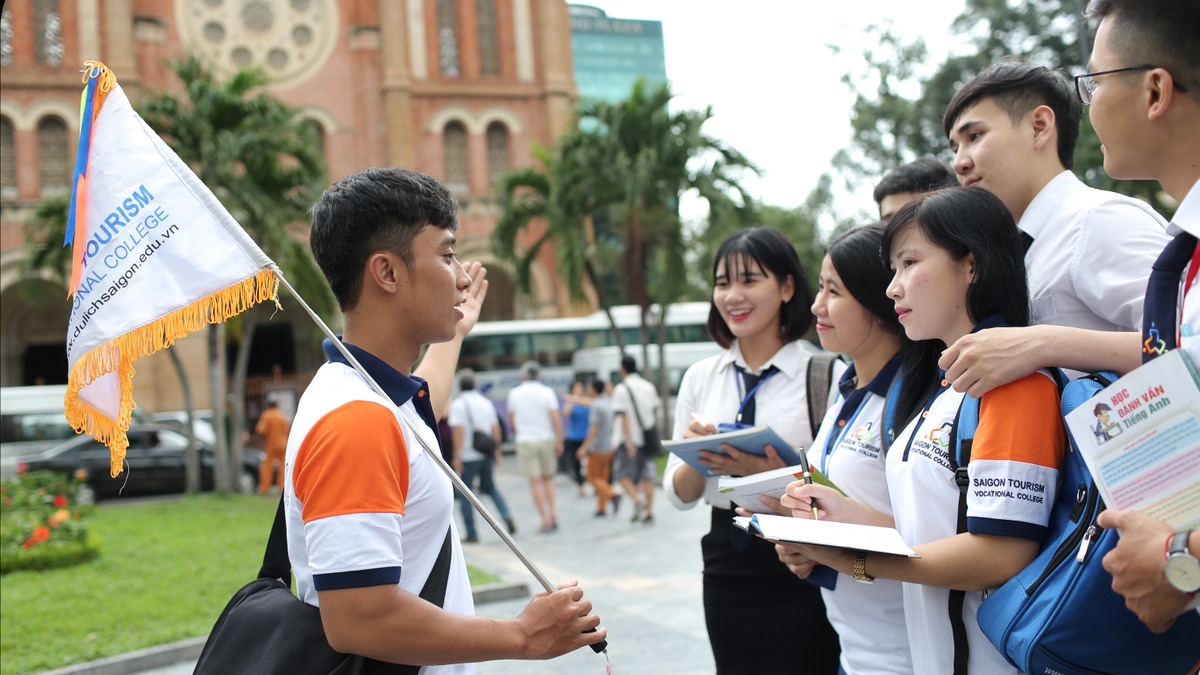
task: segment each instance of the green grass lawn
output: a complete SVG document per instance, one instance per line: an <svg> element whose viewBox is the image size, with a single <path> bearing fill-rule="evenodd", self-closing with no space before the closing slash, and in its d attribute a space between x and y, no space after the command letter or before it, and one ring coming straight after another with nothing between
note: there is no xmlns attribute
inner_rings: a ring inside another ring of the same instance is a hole
<svg viewBox="0 0 1200 675"><path fill-rule="evenodd" d="M170 501L115 506L103 505L88 519L90 530L103 541L101 557L91 563L69 568L39 572L20 571L3 576L0 585L0 675L32 673L207 634L233 593L256 576L279 498L247 495L205 495ZM471 569L472 585L500 580L480 570Z"/></svg>

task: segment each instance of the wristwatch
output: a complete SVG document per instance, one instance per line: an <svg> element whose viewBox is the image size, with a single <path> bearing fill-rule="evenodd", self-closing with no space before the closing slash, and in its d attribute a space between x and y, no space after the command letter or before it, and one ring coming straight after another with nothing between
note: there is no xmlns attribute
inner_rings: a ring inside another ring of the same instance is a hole
<svg viewBox="0 0 1200 675"><path fill-rule="evenodd" d="M1186 594L1194 594L1200 590L1200 562L1188 550L1188 539L1191 531L1184 531L1176 534L1171 538L1166 556L1165 575L1173 587Z"/></svg>
<svg viewBox="0 0 1200 675"><path fill-rule="evenodd" d="M876 579L865 572L865 565L867 554L864 550L856 553L853 571L853 578L857 581L867 583L873 583Z"/></svg>

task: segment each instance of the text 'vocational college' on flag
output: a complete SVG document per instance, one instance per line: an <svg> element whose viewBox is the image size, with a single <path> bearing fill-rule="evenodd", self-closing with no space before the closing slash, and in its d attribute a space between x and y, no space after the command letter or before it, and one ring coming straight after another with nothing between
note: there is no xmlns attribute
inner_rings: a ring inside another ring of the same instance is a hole
<svg viewBox="0 0 1200 675"><path fill-rule="evenodd" d="M277 299L277 280L272 263L195 174L134 111L111 71L98 61L85 63L78 155L73 175L73 191L64 245L72 244L72 272L68 291L73 303L66 341L69 373L64 413L77 432L86 432L111 448L111 476L120 474L128 444L127 434L134 406L132 381L135 361L172 345L176 339L229 318L259 302Z"/></svg>

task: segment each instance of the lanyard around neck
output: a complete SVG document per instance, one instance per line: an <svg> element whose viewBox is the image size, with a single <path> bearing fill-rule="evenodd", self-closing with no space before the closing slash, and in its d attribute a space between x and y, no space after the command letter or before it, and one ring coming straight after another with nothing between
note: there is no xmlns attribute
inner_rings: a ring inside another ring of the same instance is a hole
<svg viewBox="0 0 1200 675"><path fill-rule="evenodd" d="M734 374L739 396L742 398L735 420L740 426L743 413L749 401L753 399L757 391L772 377L781 371L772 366L769 370L760 380L743 398L742 395L742 374L746 371L742 371L735 365Z"/></svg>
<svg viewBox="0 0 1200 675"><path fill-rule="evenodd" d="M843 442L847 433L851 429L870 398L869 392L860 402L854 413L840 429L831 429L831 432L826 442L826 447L821 459L821 470L827 477L829 476L828 465L830 457Z"/></svg>

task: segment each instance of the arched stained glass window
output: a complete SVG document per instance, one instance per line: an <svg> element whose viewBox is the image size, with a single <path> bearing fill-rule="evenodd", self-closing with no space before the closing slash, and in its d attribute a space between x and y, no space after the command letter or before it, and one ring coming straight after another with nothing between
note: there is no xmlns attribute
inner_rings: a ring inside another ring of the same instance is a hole
<svg viewBox="0 0 1200 675"><path fill-rule="evenodd" d="M317 141L318 147L323 156L327 147L326 146L325 131L321 123L313 119L308 119L303 122L310 129L311 129Z"/></svg>
<svg viewBox="0 0 1200 675"><path fill-rule="evenodd" d="M13 46L12 41L14 37L14 32L12 26L12 16L10 8L6 7L0 13L0 66L8 66L12 64L13 50Z"/></svg>
<svg viewBox="0 0 1200 675"><path fill-rule="evenodd" d="M496 185L502 175L510 169L509 135L506 127L498 122L494 122L487 127L487 153L489 176L489 180L492 185Z"/></svg>
<svg viewBox="0 0 1200 675"><path fill-rule="evenodd" d="M498 32L496 19L495 0L477 0L476 4L477 8L478 38L480 55L481 75L499 75Z"/></svg>
<svg viewBox="0 0 1200 675"><path fill-rule="evenodd" d="M444 153L446 176L446 185L453 192L465 193L469 191L469 178L467 144L467 133L465 127L457 122L451 122L444 128Z"/></svg>
<svg viewBox="0 0 1200 675"><path fill-rule="evenodd" d="M36 60L40 63L56 66L61 65L65 51L62 40L62 24L58 0L34 0L34 31L36 55Z"/></svg>
<svg viewBox="0 0 1200 675"><path fill-rule="evenodd" d="M449 78L454 78L460 76L457 4L456 0L437 0L438 36L440 70L443 76Z"/></svg>
<svg viewBox="0 0 1200 675"><path fill-rule="evenodd" d="M42 119L38 126L39 163L41 178L41 197L48 197L66 194L70 191L71 181L68 142L68 131L64 122L56 117L47 117Z"/></svg>

